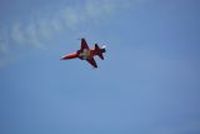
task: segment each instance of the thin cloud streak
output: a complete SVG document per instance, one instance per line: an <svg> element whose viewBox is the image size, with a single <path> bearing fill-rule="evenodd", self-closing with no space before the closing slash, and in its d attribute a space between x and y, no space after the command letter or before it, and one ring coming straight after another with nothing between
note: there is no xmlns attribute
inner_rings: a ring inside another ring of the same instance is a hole
<svg viewBox="0 0 200 134"><path fill-rule="evenodd" d="M50 41L52 38L58 34L63 33L71 32L76 33L78 29L88 23L88 20L92 24L97 24L108 18L110 16L114 14L121 9L125 8L133 2L128 0L123 2L123 4L119 1L113 1L115 0L107 1L106 0L100 1L96 1L88 0L84 2L86 3L71 6L67 5L65 7L53 12L48 15L50 11L43 14L43 10L39 10L37 15L30 15L30 20L25 25L22 20L12 22L8 29L4 29L0 29L0 33L5 33L5 30L9 33L0 36L4 41L4 38L9 39L9 42L1 41L0 46L0 56L4 53L11 53L12 46L19 47L30 46L39 48L48 47L46 42ZM1 57L0 62L3 61Z"/></svg>
<svg viewBox="0 0 200 134"><path fill-rule="evenodd" d="M92 1L88 0L90 1L86 1L84 5L74 5L74 7L67 6L63 9L59 10L50 17L42 18L38 18L33 21L29 22L29 24L27 25L23 25L23 23L19 22L15 22L12 27L11 36L12 34L12 40L18 44L30 44L37 47L41 45L44 40L49 39L55 34L59 32L71 30L75 30L76 28L90 20L91 23L98 22L103 18L107 18L108 16L113 14L120 5L118 5L119 3L113 1L109 2L103 1L102 2Z"/></svg>

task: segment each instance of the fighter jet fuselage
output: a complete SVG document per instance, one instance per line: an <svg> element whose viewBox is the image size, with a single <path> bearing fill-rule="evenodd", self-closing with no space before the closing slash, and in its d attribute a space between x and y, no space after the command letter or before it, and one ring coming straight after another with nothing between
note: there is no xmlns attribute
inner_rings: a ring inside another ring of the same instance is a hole
<svg viewBox="0 0 200 134"><path fill-rule="evenodd" d="M71 59L78 58L82 60L86 60L89 63L95 68L97 68L97 65L95 60L94 59L95 56L99 56L103 61L104 59L103 53L107 52L106 51L105 46L103 46L100 48L96 43L95 46L93 49L90 49L85 39L83 37L81 40L81 46L80 50L77 51L73 53L65 55L60 59L62 60L66 60Z"/></svg>

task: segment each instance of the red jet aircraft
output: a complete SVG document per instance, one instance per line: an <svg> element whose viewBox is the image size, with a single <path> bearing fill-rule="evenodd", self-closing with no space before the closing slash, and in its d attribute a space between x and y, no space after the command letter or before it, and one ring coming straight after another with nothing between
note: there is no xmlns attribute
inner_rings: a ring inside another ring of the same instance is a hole
<svg viewBox="0 0 200 134"><path fill-rule="evenodd" d="M103 53L107 52L106 51L105 46L103 46L100 48L96 43L95 46L93 49L90 49L85 39L83 37L81 40L81 46L80 50L77 51L73 53L65 55L60 59L62 60L66 60L71 59L78 58L82 60L86 60L89 63L95 68L97 68L97 66L96 62L94 58L94 56L98 55L103 61L104 59Z"/></svg>

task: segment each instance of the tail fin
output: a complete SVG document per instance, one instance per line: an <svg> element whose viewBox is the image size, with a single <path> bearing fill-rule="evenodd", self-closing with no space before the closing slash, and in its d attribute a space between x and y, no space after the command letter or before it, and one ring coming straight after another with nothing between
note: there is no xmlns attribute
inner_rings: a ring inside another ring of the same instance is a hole
<svg viewBox="0 0 200 134"><path fill-rule="evenodd" d="M104 45L101 49L96 43L95 45L95 50L98 56L103 60L104 60L103 52L104 54L106 52L105 47Z"/></svg>
<svg viewBox="0 0 200 134"><path fill-rule="evenodd" d="M98 45L96 43L95 45L95 50L99 50L100 49Z"/></svg>

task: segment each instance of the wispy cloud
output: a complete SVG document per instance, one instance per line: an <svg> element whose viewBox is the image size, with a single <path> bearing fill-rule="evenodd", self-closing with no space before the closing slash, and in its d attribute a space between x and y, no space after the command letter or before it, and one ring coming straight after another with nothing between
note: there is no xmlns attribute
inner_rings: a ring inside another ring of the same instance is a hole
<svg viewBox="0 0 200 134"><path fill-rule="evenodd" d="M24 30L22 29L22 25L19 23L15 23L14 25L13 23L12 29L10 37L11 35L11 37L16 43L21 44L25 43L26 41L27 40L25 36L25 32L21 30Z"/></svg>
<svg viewBox="0 0 200 134"><path fill-rule="evenodd" d="M14 22L12 27L11 36L13 40L14 41L19 44L30 44L34 46L40 46L44 40L51 38L52 36L58 32L61 32L64 28L66 32L68 30L73 30L82 25L88 21L92 23L98 22L103 18L107 18L108 16L113 14L121 5L117 5L120 3L110 0L112 1L94 1L88 0L82 5L66 6L63 8L55 12L53 12L51 16L44 18L46 17L35 17L37 18L33 20L35 21L30 21L26 26L22 23L18 22Z"/></svg>
<svg viewBox="0 0 200 134"><path fill-rule="evenodd" d="M85 25L89 21L91 24L98 23L124 8L128 5L133 3L129 0L123 1L123 3L117 0L112 0L108 1L104 0L100 1L86 0L84 3L75 5L70 5L63 6L56 11L52 11L44 12L41 8L37 13L39 14L34 14L30 15L29 21L24 24L23 20L14 21L10 25L8 29L0 29L0 34L5 32L2 30L7 30L7 34L1 35L2 40L0 44L0 55L7 52L11 51L12 47L9 43L11 42L17 47L29 46L38 47L48 47L43 43L53 38L56 34L68 31L72 32L77 31L78 28ZM2 57L0 62L3 61ZM7 42L4 40L9 40Z"/></svg>

